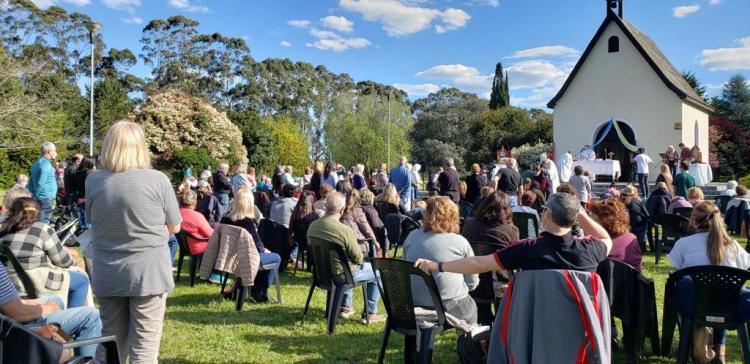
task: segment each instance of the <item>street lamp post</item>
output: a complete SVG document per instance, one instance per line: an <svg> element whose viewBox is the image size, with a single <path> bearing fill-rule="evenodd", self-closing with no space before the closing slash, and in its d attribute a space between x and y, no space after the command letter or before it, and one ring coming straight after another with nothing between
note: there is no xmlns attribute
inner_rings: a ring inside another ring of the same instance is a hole
<svg viewBox="0 0 750 364"><path fill-rule="evenodd" d="M89 156L93 158L94 152L94 67L95 35L96 31L101 28L101 24L93 22L89 24L88 28L89 32L90 44L91 51L90 56L90 114L89 147Z"/></svg>

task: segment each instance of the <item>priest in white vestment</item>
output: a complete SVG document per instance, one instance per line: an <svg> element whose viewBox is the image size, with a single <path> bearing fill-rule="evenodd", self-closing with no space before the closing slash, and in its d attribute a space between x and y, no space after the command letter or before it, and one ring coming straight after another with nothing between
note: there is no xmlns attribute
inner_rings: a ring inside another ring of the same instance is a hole
<svg viewBox="0 0 750 364"><path fill-rule="evenodd" d="M569 180L573 173L573 158L571 153L568 151L562 155L558 161L558 165L560 170L560 183L568 183Z"/></svg>
<svg viewBox="0 0 750 364"><path fill-rule="evenodd" d="M547 158L547 154L543 152L540 156L541 166L545 168L547 171L552 184L553 192L556 192L560 184L558 169L553 161Z"/></svg>

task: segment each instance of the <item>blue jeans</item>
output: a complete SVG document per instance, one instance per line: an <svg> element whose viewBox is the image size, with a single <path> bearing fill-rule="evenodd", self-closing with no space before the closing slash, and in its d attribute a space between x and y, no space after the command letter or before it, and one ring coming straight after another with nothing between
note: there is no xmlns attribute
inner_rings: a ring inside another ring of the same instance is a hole
<svg viewBox="0 0 750 364"><path fill-rule="evenodd" d="M645 244L647 240L648 226L648 222L643 222L639 224L633 224L631 227L631 232L636 236L640 246L641 246L642 250L645 250Z"/></svg>
<svg viewBox="0 0 750 364"><path fill-rule="evenodd" d="M214 195L219 201L219 203L223 206L225 210L228 208L229 204L229 195L224 193L218 193Z"/></svg>
<svg viewBox="0 0 750 364"><path fill-rule="evenodd" d="M168 241L168 245L170 252L171 260L173 267L175 261L176 255L179 245L175 235L171 234Z"/></svg>
<svg viewBox="0 0 750 364"><path fill-rule="evenodd" d="M40 222L46 224L50 224L55 203L54 197L49 199L36 199L40 206Z"/></svg>
<svg viewBox="0 0 750 364"><path fill-rule="evenodd" d="M77 216L79 219L79 223L82 231L84 231L90 228L91 228L91 224L87 222L85 211L85 203L83 204L77 204L76 206L76 210Z"/></svg>
<svg viewBox="0 0 750 364"><path fill-rule="evenodd" d="M366 291L368 296L367 307L367 313L377 313L377 305L380 298L380 292L378 288L378 280L377 280L371 265L368 261L361 265L357 271L353 273L353 279L355 283L360 282L367 282L366 287ZM344 295L344 306L351 307L353 302L353 289L348 289Z"/></svg>
<svg viewBox="0 0 750 364"><path fill-rule="evenodd" d="M50 323L58 323L64 331L72 336L77 340L95 338L101 336L102 324L98 310L90 307L81 307L62 310L63 302L57 297L42 297L38 301L43 304L49 301L54 302L62 309L59 311L48 315L28 324L29 325L36 325ZM88 345L77 350L76 354L82 356L89 356L94 357L96 353L97 345Z"/></svg>
<svg viewBox="0 0 750 364"><path fill-rule="evenodd" d="M68 296L68 307L70 308L83 307L88 291L89 283L89 278L85 273L77 271L69 271L70 280L70 284Z"/></svg>
<svg viewBox="0 0 750 364"><path fill-rule="evenodd" d="M648 174L642 173L638 173L637 175L637 179L641 196L641 197L645 199L648 198L650 193L648 181Z"/></svg>
<svg viewBox="0 0 750 364"><path fill-rule="evenodd" d="M279 254L273 253L259 253L260 259L260 264L263 265L275 263L278 264L281 262L281 258ZM269 269L268 274L268 285L270 286L274 279L274 271Z"/></svg>

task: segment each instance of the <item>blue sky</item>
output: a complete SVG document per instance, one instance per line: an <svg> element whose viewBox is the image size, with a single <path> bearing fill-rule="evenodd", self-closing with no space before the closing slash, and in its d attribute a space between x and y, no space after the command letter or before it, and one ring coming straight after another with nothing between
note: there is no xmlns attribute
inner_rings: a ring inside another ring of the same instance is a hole
<svg viewBox="0 0 750 364"><path fill-rule="evenodd" d="M523 106L543 106L556 93L605 16L605 0L226 0L32 0L42 8L54 4L70 10L83 12L104 25L102 30L108 47L127 48L139 53L141 30L149 20L181 14L200 21L200 32L208 33L219 32L225 35L245 38L255 59L286 58L324 65L331 71L350 74L357 81L368 79L405 89L413 99L448 85L487 97L495 64L500 60L509 72L512 104ZM625 0L624 17L651 37L679 70L692 70L707 87L710 94L718 94L723 83L734 73L741 73L750 78L750 0ZM140 63L132 72L147 77L148 69Z"/></svg>

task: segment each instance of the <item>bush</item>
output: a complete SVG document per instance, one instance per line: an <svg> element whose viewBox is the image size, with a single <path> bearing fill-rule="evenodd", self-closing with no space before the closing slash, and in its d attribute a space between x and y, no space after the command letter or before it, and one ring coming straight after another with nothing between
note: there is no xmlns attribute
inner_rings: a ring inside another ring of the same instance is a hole
<svg viewBox="0 0 750 364"><path fill-rule="evenodd" d="M210 155L207 150L193 147L186 147L176 151L171 159L168 163L170 167L169 171L174 183L178 183L182 181L184 176L184 172L187 167L191 167L194 175L202 170L209 165L216 167L218 161Z"/></svg>
<svg viewBox="0 0 750 364"><path fill-rule="evenodd" d="M512 153L513 157L517 160L518 164L524 164L529 165L533 163L538 163L540 154L545 153L549 153L552 149L552 145L544 143L539 143L535 144L525 144L519 147L512 149Z"/></svg>
<svg viewBox="0 0 750 364"><path fill-rule="evenodd" d="M170 165L177 152L186 148L199 148L214 160L219 160L234 164L246 159L246 151L242 144L242 134L237 126L232 123L224 113L220 113L206 101L185 94L174 92L166 92L158 94L151 95L142 107L136 111L135 120L142 125L147 136L150 150L154 157L154 165L159 169L170 170L174 167Z"/></svg>
<svg viewBox="0 0 750 364"><path fill-rule="evenodd" d="M27 148L23 149L7 150L0 149L0 189L7 189L16 183L16 179L19 174L24 174L28 175L33 164L39 157L39 153L37 148Z"/></svg>

